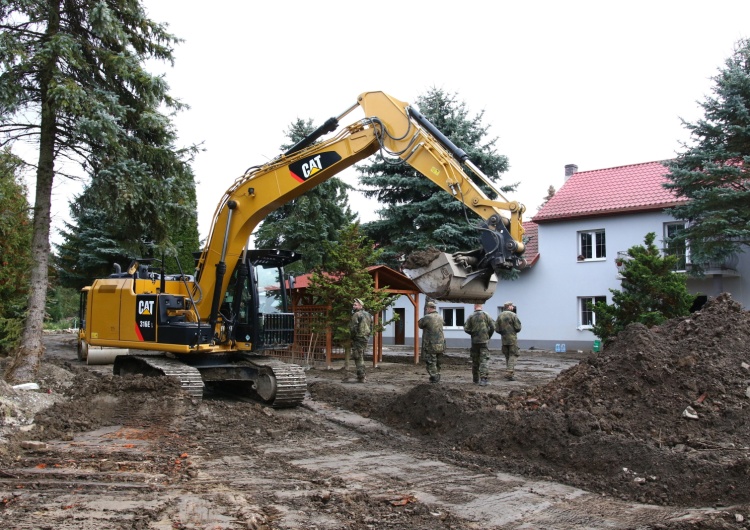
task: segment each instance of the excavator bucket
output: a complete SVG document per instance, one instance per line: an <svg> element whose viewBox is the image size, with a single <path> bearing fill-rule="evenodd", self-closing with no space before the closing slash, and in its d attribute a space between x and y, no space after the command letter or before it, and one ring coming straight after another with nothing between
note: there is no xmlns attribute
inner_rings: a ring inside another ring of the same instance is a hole
<svg viewBox="0 0 750 530"><path fill-rule="evenodd" d="M423 294L436 300L464 303L483 303L494 295L497 283L497 277L491 269L486 269L475 270L475 264L480 260L471 252L461 252L453 254L441 252L436 249L415 252L408 256L402 267L403 273L412 280Z"/></svg>

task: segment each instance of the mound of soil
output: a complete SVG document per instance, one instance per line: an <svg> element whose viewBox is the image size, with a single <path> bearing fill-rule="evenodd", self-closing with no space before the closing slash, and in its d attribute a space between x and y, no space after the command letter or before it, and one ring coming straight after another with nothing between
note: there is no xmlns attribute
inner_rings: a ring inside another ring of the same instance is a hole
<svg viewBox="0 0 750 530"><path fill-rule="evenodd" d="M450 458L476 461L489 468L550 479L629 500L666 505L727 505L750 502L750 314L725 294L709 301L701 311L648 330L644 325L631 325L604 350L567 370L545 386L506 395L481 392L466 387L420 384L406 393L380 403L365 399L349 399L350 408L395 427L420 435Z"/></svg>
<svg viewBox="0 0 750 530"><path fill-rule="evenodd" d="M442 252L433 247L426 248L428 249L415 251L407 256L402 266L402 268L407 270L425 267L434 261Z"/></svg>

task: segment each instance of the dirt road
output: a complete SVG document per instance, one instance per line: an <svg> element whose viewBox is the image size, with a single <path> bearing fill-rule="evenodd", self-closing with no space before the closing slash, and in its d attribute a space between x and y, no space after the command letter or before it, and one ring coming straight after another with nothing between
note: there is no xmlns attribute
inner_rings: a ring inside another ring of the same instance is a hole
<svg viewBox="0 0 750 530"><path fill-rule="evenodd" d="M40 382L47 403L27 425L12 406L24 400L6 387L0 391L5 412L5 442L0 445L0 520L3 528L148 529L200 528L223 529L528 529L629 529L748 528L748 447L739 440L748 430L748 407L724 379L721 399L715 385L697 411L721 437L710 441L704 432L686 440L679 424L662 419L660 427L636 410L661 442L640 442L643 435L631 421L628 435L620 436L620 424L639 400L648 405L648 389L641 388L638 400L609 399L606 407L587 389L596 379L589 370L609 375L607 360L583 355L525 351L517 368L518 381L493 380L488 388L471 385L468 359L463 352L449 352L440 385L429 385L423 365L415 366L404 355L391 355L376 369L369 368L367 384L343 383L341 370L307 370L309 394L300 408L277 410L236 399L207 395L200 404L191 403L175 384L152 378L111 377L108 367L87 366L77 361L72 336L51 336ZM559 415L554 409L575 400L561 389L569 388L591 402ZM679 387L692 387L687 372L673 374ZM624 384L610 375L597 391ZM648 356L650 335L638 345L641 357ZM720 417L731 417L734 435L722 428ZM665 404L674 388L661 386L660 402ZM684 422L679 410L673 415L693 430L700 422ZM492 371L499 372L500 361L494 356ZM638 379L625 373L632 387ZM748 379L739 366L740 382ZM700 385L687 394L704 391ZM578 381L585 368L588 378Z"/></svg>

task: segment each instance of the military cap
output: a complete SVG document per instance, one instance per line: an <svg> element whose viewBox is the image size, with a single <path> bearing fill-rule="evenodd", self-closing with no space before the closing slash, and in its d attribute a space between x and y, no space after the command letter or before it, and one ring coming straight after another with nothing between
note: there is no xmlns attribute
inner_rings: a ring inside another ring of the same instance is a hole
<svg viewBox="0 0 750 530"><path fill-rule="evenodd" d="M364 306L363 302L360 299L356 298L353 301L354 304L358 304Z"/></svg>
<svg viewBox="0 0 750 530"><path fill-rule="evenodd" d="M437 306L435 302L434 302L431 301L426 303L426 307L435 308L437 308Z"/></svg>

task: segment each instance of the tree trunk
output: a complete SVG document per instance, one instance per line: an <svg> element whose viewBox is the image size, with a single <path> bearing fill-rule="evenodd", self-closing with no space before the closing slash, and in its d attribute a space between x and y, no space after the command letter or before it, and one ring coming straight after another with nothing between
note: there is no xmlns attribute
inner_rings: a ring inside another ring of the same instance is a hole
<svg viewBox="0 0 750 530"><path fill-rule="evenodd" d="M19 346L13 354L13 360L9 365L5 375L5 380L12 384L30 382L35 379L44 351L44 346L42 340L48 282L48 269L50 249L49 239L51 203L51 194L53 178L52 149L43 149L40 154L40 163L37 173L37 181L34 212L32 244L32 264L28 308L24 330L21 337Z"/></svg>
<svg viewBox="0 0 750 530"><path fill-rule="evenodd" d="M30 382L35 379L44 351L44 345L42 340L48 282L48 268L50 252L49 240L51 216L51 196L54 177L54 158L56 139L56 115L54 105L50 99L48 90L56 64L56 57L50 57L47 63L40 73L41 119L39 153L33 223L32 247L31 252L32 264L27 315L19 346L13 353L5 374L5 380L12 384ZM50 19L47 31L47 38L59 31L59 2L50 2Z"/></svg>

